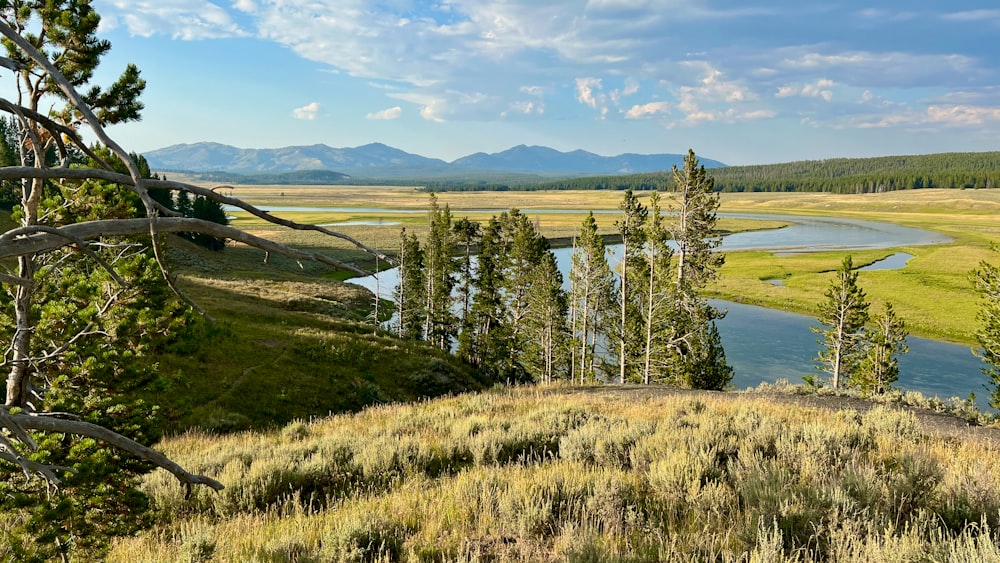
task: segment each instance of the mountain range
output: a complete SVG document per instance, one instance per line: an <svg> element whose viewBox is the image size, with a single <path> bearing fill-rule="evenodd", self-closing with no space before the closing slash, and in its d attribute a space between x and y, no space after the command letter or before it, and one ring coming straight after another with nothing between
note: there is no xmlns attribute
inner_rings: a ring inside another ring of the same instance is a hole
<svg viewBox="0 0 1000 563"><path fill-rule="evenodd" d="M380 143L374 143L352 148L334 148L323 144L267 149L243 149L218 143L201 142L190 144L179 144L155 150L144 154L152 169L162 171L207 172L220 171L244 174L275 173L311 170L330 170L358 178L444 177L454 175L509 173L547 175L605 175L650 172L670 169L672 165L683 166L683 154L640 154L628 153L615 156L603 156L581 150L562 152L548 147L520 145L501 152L490 154L479 152L449 162L406 152ZM700 162L708 168L726 166L718 161L702 158Z"/></svg>

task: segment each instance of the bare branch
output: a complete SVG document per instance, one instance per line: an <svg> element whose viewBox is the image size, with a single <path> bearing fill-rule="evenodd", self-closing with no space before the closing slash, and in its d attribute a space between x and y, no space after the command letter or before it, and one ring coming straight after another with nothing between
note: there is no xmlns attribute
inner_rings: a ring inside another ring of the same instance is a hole
<svg viewBox="0 0 1000 563"><path fill-rule="evenodd" d="M122 286L128 286L127 282L116 272L112 266L91 249L86 241L72 235L59 228L40 225L34 225L30 227L24 227L7 231L3 236L16 238L21 235L36 232L44 232L58 236L64 237L69 241L75 244L78 249L86 254L111 275L115 282Z"/></svg>
<svg viewBox="0 0 1000 563"><path fill-rule="evenodd" d="M206 485L216 491L222 490L224 486L216 480L209 477L190 473L168 458L155 450L99 425L77 420L70 420L43 415L14 414L8 416L12 423L23 429L63 433L86 436L97 439L169 471L190 490L191 485Z"/></svg>
<svg viewBox="0 0 1000 563"><path fill-rule="evenodd" d="M226 238L264 250L299 260L309 260L348 270L366 276L367 272L353 265L332 258L323 254L298 250L267 239L255 236L235 228L200 219L172 217L155 217L151 218L97 220L58 227L59 235L40 230L31 233L33 228L17 229L23 234L15 239L7 233L0 235L0 259L50 252L68 245L68 240L89 240L105 236L127 236L148 233L150 223L154 223L157 232L195 232L221 238Z"/></svg>
<svg viewBox="0 0 1000 563"><path fill-rule="evenodd" d="M183 191L208 198L221 204L234 206L268 222L295 230L306 230L319 232L326 235L344 240L384 261L395 264L393 259L349 236L317 225L302 224L275 216L237 198L225 196L212 189L174 181L147 179L142 182L147 189L162 189ZM131 177L113 171L90 168L55 169L42 169L30 167L0 167L0 179L40 178L97 179L113 182L132 187L135 185Z"/></svg>

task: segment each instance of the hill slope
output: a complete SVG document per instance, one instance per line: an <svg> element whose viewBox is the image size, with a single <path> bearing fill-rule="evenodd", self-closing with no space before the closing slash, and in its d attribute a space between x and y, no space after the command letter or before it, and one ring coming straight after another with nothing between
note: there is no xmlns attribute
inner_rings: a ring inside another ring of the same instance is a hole
<svg viewBox="0 0 1000 563"><path fill-rule="evenodd" d="M220 494L197 490L191 500L162 472L149 476L145 488L162 508L177 519L162 529L120 542L108 561L183 560L194 547L209 548L218 560L285 560L294 551L297 561L449 561L460 560L533 561L886 561L977 561L996 560L1000 503L1000 464L994 430L978 429L958 440L931 432L912 413L879 407L866 411L817 409L753 394L726 394L612 386L600 388L532 388L457 397L293 424L278 432L208 439L188 435L162 444L167 451L198 471L212 470L229 487Z"/></svg>

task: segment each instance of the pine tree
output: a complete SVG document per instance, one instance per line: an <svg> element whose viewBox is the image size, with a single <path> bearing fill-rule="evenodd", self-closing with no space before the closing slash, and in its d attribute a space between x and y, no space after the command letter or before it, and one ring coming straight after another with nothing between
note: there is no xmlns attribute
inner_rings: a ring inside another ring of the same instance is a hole
<svg viewBox="0 0 1000 563"><path fill-rule="evenodd" d="M698 327L704 332L691 341L695 343L690 355L692 359L684 364L685 370L683 378L687 386L694 389L723 390L733 378L733 369L728 365L717 327L714 321L698 323ZM706 317L712 313L706 310Z"/></svg>
<svg viewBox="0 0 1000 563"><path fill-rule="evenodd" d="M619 383L624 384L629 373L636 372L640 365L639 361L643 356L642 348L643 310L636 298L642 275L641 260L644 242L644 227L647 217L647 209L640 202L631 190L627 190L619 207L622 212L622 218L615 222L622 239L622 259L619 267L620 281L618 294L619 298L619 323L617 328L619 344Z"/></svg>
<svg viewBox="0 0 1000 563"><path fill-rule="evenodd" d="M614 282L612 273L606 258L604 240L599 234L595 218L591 211L584 221L580 234L576 241L570 274L571 280L571 291L575 317L574 328L578 354L575 364L576 375L582 383L589 379L594 380L597 376L597 342L605 339L605 321L612 314Z"/></svg>
<svg viewBox="0 0 1000 563"><path fill-rule="evenodd" d="M683 170L673 167L674 191L672 199L676 220L669 229L677 248L675 252L677 273L674 280L679 293L688 296L696 295L707 283L713 279L724 262L724 255L713 251L722 241L715 231L720 195L714 191L714 181L699 162L693 150L689 150Z"/></svg>
<svg viewBox="0 0 1000 563"><path fill-rule="evenodd" d="M504 227L500 218L493 216L482 233L476 276L474 281L475 297L470 310L470 322L459 338L458 355L498 381L521 380L524 370L513 358L514 341L507 318L507 306L504 295L505 273L507 261L507 244L504 238Z"/></svg>
<svg viewBox="0 0 1000 563"><path fill-rule="evenodd" d="M425 284L423 258L423 251L416 236L412 233L408 235L405 227L401 230L400 239L400 250L397 258L399 266L399 284L394 293L397 311L397 335L402 338L419 339L423 337L423 328L426 315L426 300L424 296Z"/></svg>
<svg viewBox="0 0 1000 563"><path fill-rule="evenodd" d="M864 292L857 283L858 274L853 268L852 256L848 255L844 259L825 295L826 300L820 304L818 320L828 328L812 327L814 332L822 335L819 341L823 348L816 359L819 363L818 369L830 375L832 388L838 389L844 384L849 384L851 376L855 373L863 350L864 330L869 318L868 310L869 306Z"/></svg>
<svg viewBox="0 0 1000 563"><path fill-rule="evenodd" d="M645 275L646 287L643 301L644 309L643 314L644 328L642 382L648 385L655 379L661 379L662 370L654 359L669 355L662 336L668 323L673 285L670 281L673 250L669 244L670 238L661 213L659 192L655 191L650 196L650 210L645 230Z"/></svg>
<svg viewBox="0 0 1000 563"><path fill-rule="evenodd" d="M883 313L872 319L871 327L867 330L864 345L864 356L859 365L854 381L863 392L881 394L888 390L889 386L898 379L899 374L898 357L910 351L905 341L908 335L903 319L897 317L891 303L885 302Z"/></svg>
<svg viewBox="0 0 1000 563"><path fill-rule="evenodd" d="M452 293L455 281L453 276L456 272L455 251L455 243L452 228L452 218L449 206L439 207L436 196L432 193L429 214L429 230L424 252L426 316L424 330L424 339L442 350L450 350L453 338L458 334L457 319L452 310L453 297Z"/></svg>
<svg viewBox="0 0 1000 563"><path fill-rule="evenodd" d="M1000 267L982 260L978 269L971 274L971 279L976 290L982 299L982 303L977 317L980 323L980 327L976 334L981 349L979 353L986 365L983 369L983 373L989 378L993 387L991 396L990 405L994 408L1000 409ZM993 250L1000 253L1000 246L994 244Z"/></svg>
<svg viewBox="0 0 1000 563"><path fill-rule="evenodd" d="M481 234L481 228L479 223L464 217L454 222L452 227L456 240L456 244L461 245L463 252L458 270L459 275L458 292L458 298L461 304L460 324L462 332L467 329L472 301L472 288L474 276L472 249Z"/></svg>
<svg viewBox="0 0 1000 563"><path fill-rule="evenodd" d="M536 267L527 294L528 309L524 322L524 343L523 362L528 373L535 381L546 383L565 377L568 373L570 348L569 343L569 330L567 324L567 296L562 287L563 277L558 268L554 255L550 252L546 252L540 264Z"/></svg>
<svg viewBox="0 0 1000 563"><path fill-rule="evenodd" d="M539 234L529 218L513 208L509 213L501 214L501 223L504 228L504 240L507 241L505 267L503 278L509 326L515 342L515 352L522 349L524 339L521 333L529 305L527 296L537 271L549 249L548 241Z"/></svg>
<svg viewBox="0 0 1000 563"><path fill-rule="evenodd" d="M724 255L713 250L722 242L715 229L720 195L714 191L714 181L700 164L693 150L689 150L683 170L673 167L674 189L672 196L672 210L676 216L668 228L676 248L672 256L676 262L673 295L668 296L667 329L662 337L666 339L667 357L670 363L667 378L692 387L714 379L697 375L694 370L709 370L714 374L732 373L725 365L708 367L703 363L709 360L724 361L724 354L716 353L715 346L721 347L721 342L713 340L717 334L709 325L725 315L710 306L701 294L707 284L717 276L717 271L724 262Z"/></svg>

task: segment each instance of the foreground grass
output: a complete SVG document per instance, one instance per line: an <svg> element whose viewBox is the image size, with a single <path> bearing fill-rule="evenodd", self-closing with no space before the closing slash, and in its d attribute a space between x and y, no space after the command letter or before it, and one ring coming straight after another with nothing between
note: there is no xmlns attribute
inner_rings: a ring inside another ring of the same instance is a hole
<svg viewBox="0 0 1000 563"><path fill-rule="evenodd" d="M163 471L147 477L145 488L171 521L138 537L121 540L107 559L132 563L147 561L695 561L990 561L1000 558L996 530L1000 516L1000 461L996 443L973 438L957 441L926 435L912 413L877 407L866 414L792 406L749 395L669 394L659 391L549 388L469 395L412 405L373 408L357 414L294 423L280 431L213 438L192 434L169 440L161 446L185 466L217 476L228 486L220 495L197 490L190 499Z"/></svg>

